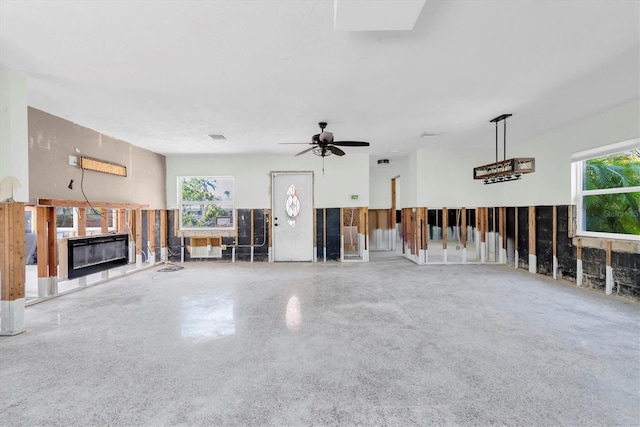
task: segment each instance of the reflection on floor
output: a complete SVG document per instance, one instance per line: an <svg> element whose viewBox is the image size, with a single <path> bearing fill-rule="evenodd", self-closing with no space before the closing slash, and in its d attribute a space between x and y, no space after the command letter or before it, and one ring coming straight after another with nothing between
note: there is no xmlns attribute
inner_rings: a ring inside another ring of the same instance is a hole
<svg viewBox="0 0 640 427"><path fill-rule="evenodd" d="M0 338L0 425L223 425L227 426L351 425L639 425L638 370L640 305L511 267L494 265L417 265L394 252L371 252L370 263L256 263L192 262L166 272L159 265L25 308L26 334Z"/></svg>
<svg viewBox="0 0 640 427"><path fill-rule="evenodd" d="M104 282L106 280L122 276L128 274L137 270L135 263L130 265L112 269L107 272L95 273L82 278L67 280L62 280L58 281L58 294L62 294L79 289L83 287L89 286ZM25 289L25 296L27 304L33 303L41 298L38 293L38 284L37 265L27 265L25 268L26 272Z"/></svg>

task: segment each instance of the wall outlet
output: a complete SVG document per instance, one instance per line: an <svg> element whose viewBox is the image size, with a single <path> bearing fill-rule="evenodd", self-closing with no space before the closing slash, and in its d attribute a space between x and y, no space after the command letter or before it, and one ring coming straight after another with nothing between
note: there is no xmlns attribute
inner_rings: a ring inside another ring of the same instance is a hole
<svg viewBox="0 0 640 427"><path fill-rule="evenodd" d="M76 156L69 155L68 158L68 164L72 166L78 166L78 157Z"/></svg>

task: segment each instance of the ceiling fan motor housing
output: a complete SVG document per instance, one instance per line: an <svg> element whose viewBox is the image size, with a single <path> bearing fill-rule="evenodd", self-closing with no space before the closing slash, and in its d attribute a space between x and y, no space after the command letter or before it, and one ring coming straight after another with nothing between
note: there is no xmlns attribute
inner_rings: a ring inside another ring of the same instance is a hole
<svg viewBox="0 0 640 427"><path fill-rule="evenodd" d="M319 141L325 143L332 143L334 139L332 132L324 131L319 135Z"/></svg>

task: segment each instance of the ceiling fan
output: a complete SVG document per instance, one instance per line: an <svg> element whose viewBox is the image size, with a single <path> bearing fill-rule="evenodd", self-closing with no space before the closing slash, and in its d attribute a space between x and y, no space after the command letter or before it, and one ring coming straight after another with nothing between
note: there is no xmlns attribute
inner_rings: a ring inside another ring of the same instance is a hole
<svg viewBox="0 0 640 427"><path fill-rule="evenodd" d="M338 146L347 147L362 147L369 146L370 142L354 141L334 141L333 133L324 130L328 124L325 122L319 122L318 124L322 132L312 136L312 142L307 143L312 146L296 154L298 156L306 153L312 151L314 154L323 158L330 155L334 154L338 156L342 156L346 154L342 149L338 148ZM284 144L308 144L306 143L281 143Z"/></svg>

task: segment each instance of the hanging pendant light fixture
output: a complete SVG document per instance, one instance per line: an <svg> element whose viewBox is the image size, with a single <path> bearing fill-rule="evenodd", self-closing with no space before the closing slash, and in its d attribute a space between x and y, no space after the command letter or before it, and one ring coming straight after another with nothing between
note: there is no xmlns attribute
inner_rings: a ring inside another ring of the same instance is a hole
<svg viewBox="0 0 640 427"><path fill-rule="evenodd" d="M483 180L485 184L489 184L519 180L523 174L535 172L535 158L518 158L506 159L506 119L513 114L504 114L491 120L490 123L495 123L496 129L495 163L479 166L474 168L474 179L479 180ZM503 123L503 161L498 161L498 133L499 135L498 124L501 120Z"/></svg>

